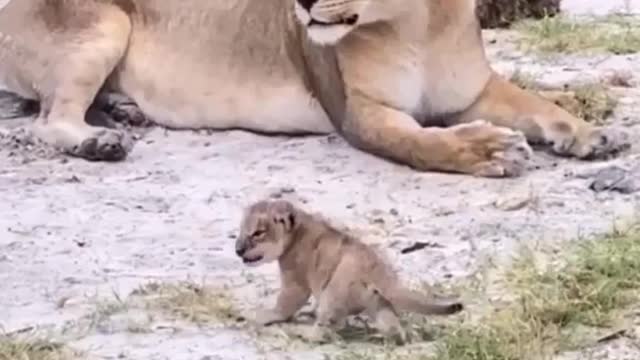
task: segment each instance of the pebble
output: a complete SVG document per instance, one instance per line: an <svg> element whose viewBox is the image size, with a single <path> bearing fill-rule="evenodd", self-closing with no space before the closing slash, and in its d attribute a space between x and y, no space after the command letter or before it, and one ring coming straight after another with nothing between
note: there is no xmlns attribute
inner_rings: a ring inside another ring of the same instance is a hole
<svg viewBox="0 0 640 360"><path fill-rule="evenodd" d="M635 180L632 176L631 172L623 168L616 166L610 166L600 170L594 175L594 179L589 186L590 189L596 192L611 191L615 191L625 194L629 194L639 190Z"/></svg>

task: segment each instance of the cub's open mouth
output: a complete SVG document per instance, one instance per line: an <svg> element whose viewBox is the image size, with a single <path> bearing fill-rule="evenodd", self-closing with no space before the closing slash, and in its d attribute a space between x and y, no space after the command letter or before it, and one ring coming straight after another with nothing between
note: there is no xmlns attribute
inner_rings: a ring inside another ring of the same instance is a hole
<svg viewBox="0 0 640 360"><path fill-rule="evenodd" d="M357 14L337 21L331 22L325 22L317 20L312 18L307 25L307 27L316 26L320 26L325 27L337 25L354 25L358 20L358 16Z"/></svg>
<svg viewBox="0 0 640 360"><path fill-rule="evenodd" d="M259 257L251 258L242 258L243 262L243 263L248 264L255 263L263 259L263 256L257 256Z"/></svg>

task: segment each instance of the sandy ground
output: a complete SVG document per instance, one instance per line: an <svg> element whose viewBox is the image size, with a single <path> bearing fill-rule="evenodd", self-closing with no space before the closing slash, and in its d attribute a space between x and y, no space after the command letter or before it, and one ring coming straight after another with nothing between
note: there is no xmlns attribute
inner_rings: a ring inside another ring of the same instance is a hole
<svg viewBox="0 0 640 360"><path fill-rule="evenodd" d="M81 318L95 310L96 298L123 297L141 284L152 281L202 280L217 286L226 285L242 309L272 304L278 284L275 264L248 271L234 255L233 240L243 205L269 194L286 194L364 235L368 241L383 246L409 279L436 283L456 280L474 272L485 257L506 258L519 244L554 243L577 236L610 230L614 221L628 219L636 214L640 194L596 193L589 189L593 169L612 164L630 167L640 154L635 144L629 154L608 162L585 162L555 158L538 151L527 175L519 179L488 180L455 175L417 172L356 151L335 136L299 138L265 137L239 131L220 133L171 132L156 128L145 134L126 161L118 164L91 163L46 152L33 152L15 142L27 120L0 123L0 310L0 326L9 332L35 326L56 335L75 326ZM323 359L324 348L268 351L246 331L224 327L197 328L174 324L181 331L167 332L163 322L151 322L149 334L130 333L124 330L95 330L80 336L66 336L73 346L99 359L273 359L296 358L301 354ZM501 36L486 32L488 51L497 69L505 74L517 68L540 75L540 80L554 84L597 77L611 69L626 69L640 75L640 56L561 57L540 59L522 55L501 41L489 45L489 39ZM640 89L619 89L623 96L613 119L616 125L628 128L636 139L640 134ZM611 345L622 350L601 359L638 359L640 352L622 342ZM565 1L576 12L602 11L603 1ZM403 256L399 251L418 240L440 245ZM500 204L523 201L524 206L513 211ZM607 6L622 5L623 1L607 1ZM68 299L64 307L56 306L62 298ZM640 9L640 1L631 1L636 10ZM605 354L610 348L596 349Z"/></svg>

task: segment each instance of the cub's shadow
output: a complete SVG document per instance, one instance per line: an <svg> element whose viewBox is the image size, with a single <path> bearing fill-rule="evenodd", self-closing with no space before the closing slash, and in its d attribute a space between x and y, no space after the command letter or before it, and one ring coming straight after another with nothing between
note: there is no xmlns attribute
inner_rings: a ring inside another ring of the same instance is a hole
<svg viewBox="0 0 640 360"><path fill-rule="evenodd" d="M300 313L289 322L271 325L258 330L261 336L284 336L291 340L296 340L309 345L344 344L354 344L388 346L402 346L414 343L422 343L435 341L444 332L444 325L433 323L423 316L413 315L401 316L400 319L407 336L406 343L399 343L394 339L385 338L377 329L371 325L371 321L365 316L350 316L347 320L346 326L338 330L330 337L319 343L308 338L315 321L315 317L312 311L305 311Z"/></svg>

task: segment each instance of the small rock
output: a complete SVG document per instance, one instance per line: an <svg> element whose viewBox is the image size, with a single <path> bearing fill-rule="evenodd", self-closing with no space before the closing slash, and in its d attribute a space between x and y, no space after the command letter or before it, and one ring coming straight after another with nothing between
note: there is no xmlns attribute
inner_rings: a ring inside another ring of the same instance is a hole
<svg viewBox="0 0 640 360"><path fill-rule="evenodd" d="M528 195L516 195L497 199L494 203L494 206L499 209L505 211L516 211L522 209L528 205L531 201L531 197L527 194Z"/></svg>
<svg viewBox="0 0 640 360"><path fill-rule="evenodd" d="M590 189L596 192L609 191L616 191L625 194L629 194L638 191L639 188L628 170L614 165L612 166L601 169L594 175L594 179L589 186Z"/></svg>
<svg viewBox="0 0 640 360"><path fill-rule="evenodd" d="M62 280L68 284L74 285L76 284L80 284L83 282L79 279L74 277L67 277Z"/></svg>
<svg viewBox="0 0 640 360"><path fill-rule="evenodd" d="M87 245L87 242L84 240L74 240L75 243L78 247L83 248Z"/></svg>
<svg viewBox="0 0 640 360"><path fill-rule="evenodd" d="M82 183L82 180L78 177L76 175L72 175L70 178L66 179L65 178L65 182L70 183Z"/></svg>
<svg viewBox="0 0 640 360"><path fill-rule="evenodd" d="M288 195L296 193L296 189L293 187L282 187L270 193L270 198L275 199L281 199Z"/></svg>
<svg viewBox="0 0 640 360"><path fill-rule="evenodd" d="M451 209L443 207L439 207L439 208L434 209L434 216L438 217L442 217L451 215L455 213L455 211Z"/></svg>
<svg viewBox="0 0 640 360"><path fill-rule="evenodd" d="M623 87L632 87L633 76L633 72L628 69L608 69L603 73L601 77L601 81L612 86Z"/></svg>
<svg viewBox="0 0 640 360"><path fill-rule="evenodd" d="M565 202L561 200L551 200L553 201L549 201L547 204L548 207L563 207L565 206Z"/></svg>

